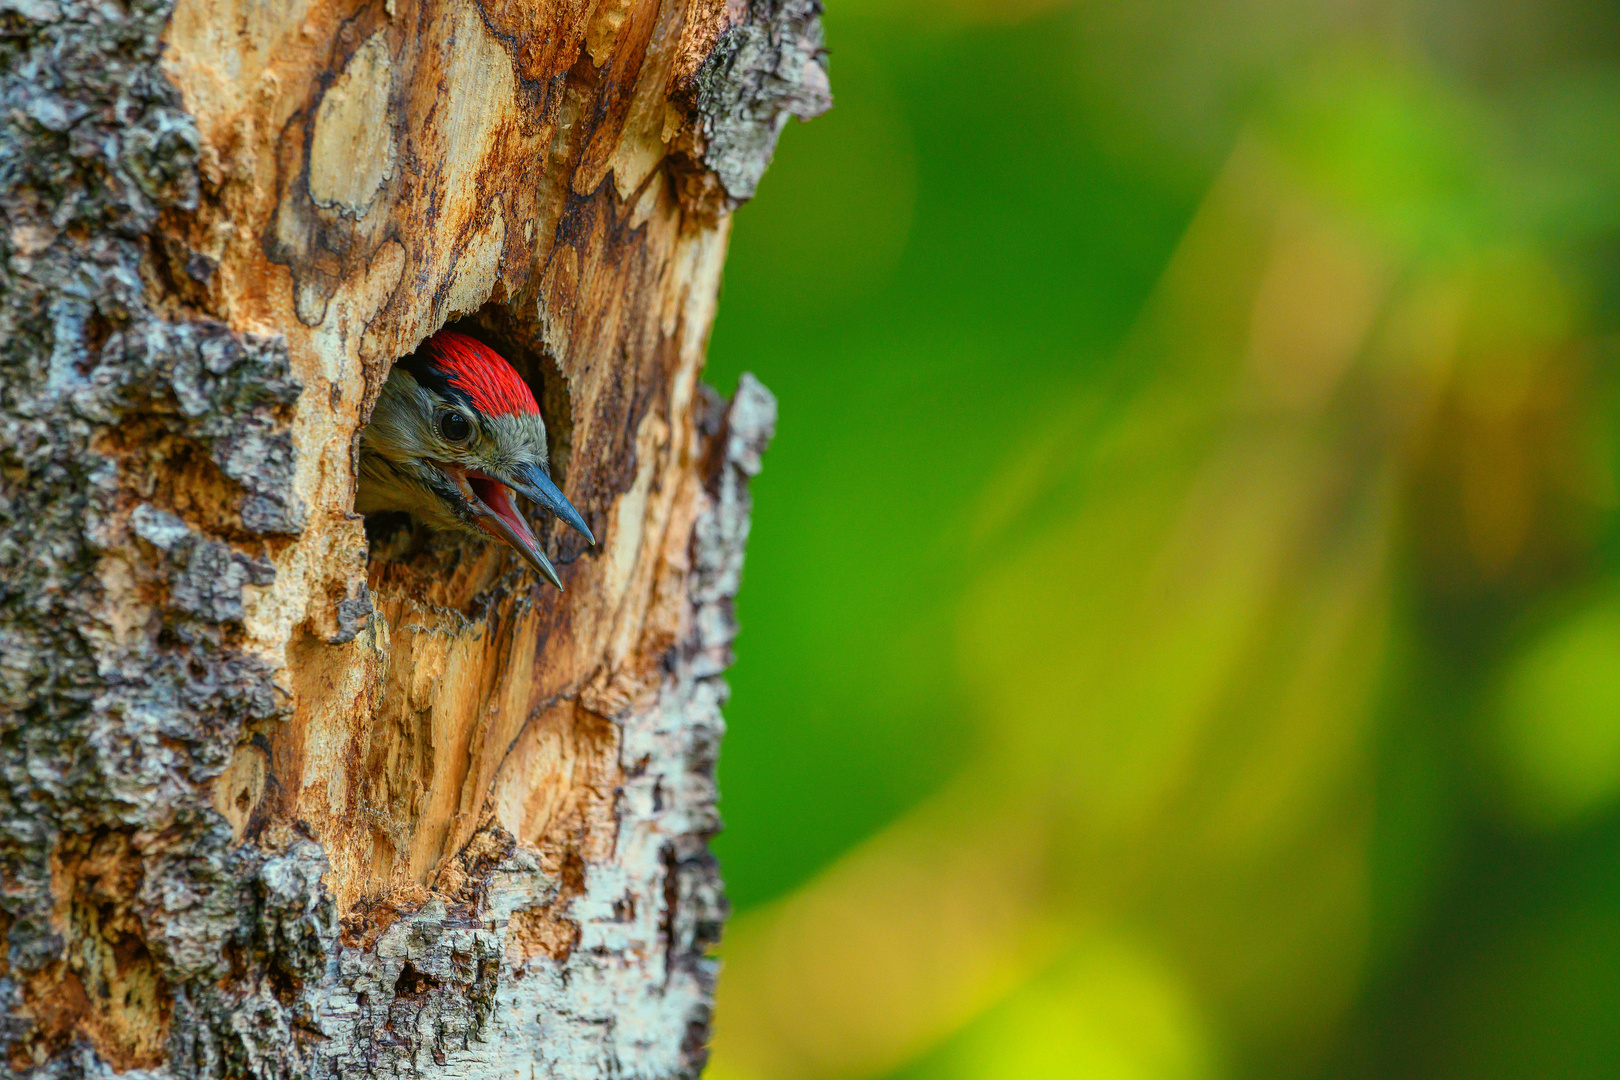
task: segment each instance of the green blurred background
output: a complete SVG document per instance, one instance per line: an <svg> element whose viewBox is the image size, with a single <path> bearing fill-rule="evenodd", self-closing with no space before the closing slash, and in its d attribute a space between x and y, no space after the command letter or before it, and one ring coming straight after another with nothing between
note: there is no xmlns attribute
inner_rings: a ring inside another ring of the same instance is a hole
<svg viewBox="0 0 1620 1080"><path fill-rule="evenodd" d="M780 397L780 429L759 479L721 779L728 830L716 842L737 914L726 936L712 1075L718 1080L1351 1077L1611 1077L1620 1074L1620 335L1620 5L1572 0L1144 0L1106 5L1029 0L835 0L825 16L837 108L788 132L756 200L737 214L709 373L724 391L751 369Z"/></svg>

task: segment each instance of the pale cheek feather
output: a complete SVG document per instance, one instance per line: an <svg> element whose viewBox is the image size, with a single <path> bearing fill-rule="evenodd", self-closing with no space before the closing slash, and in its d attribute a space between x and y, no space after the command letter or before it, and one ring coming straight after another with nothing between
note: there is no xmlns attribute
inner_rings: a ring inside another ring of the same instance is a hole
<svg viewBox="0 0 1620 1080"><path fill-rule="evenodd" d="M499 468L511 469L521 465L537 464L544 467L548 462L547 438L543 422L538 415L506 415L491 418L489 423L492 447L491 464Z"/></svg>
<svg viewBox="0 0 1620 1080"><path fill-rule="evenodd" d="M432 415L432 397L405 372L395 369L384 386L371 419L362 435L360 468L357 483L355 508L361 515L387 511L405 511L431 527L443 529L462 528L460 522L447 512L436 495L427 487L424 460L441 456L428 424Z"/></svg>
<svg viewBox="0 0 1620 1080"><path fill-rule="evenodd" d="M401 511L409 513L419 523L440 531L458 531L482 535L476 528L450 512L443 502L412 469L402 471L374 458L369 460L363 459L356 495L355 510L363 515L387 511Z"/></svg>
<svg viewBox="0 0 1620 1080"><path fill-rule="evenodd" d="M409 374L396 369L385 383L372 417L362 436L362 452L378 454L391 460L401 462L436 456L437 440L430 427L433 412L431 395L420 387Z"/></svg>

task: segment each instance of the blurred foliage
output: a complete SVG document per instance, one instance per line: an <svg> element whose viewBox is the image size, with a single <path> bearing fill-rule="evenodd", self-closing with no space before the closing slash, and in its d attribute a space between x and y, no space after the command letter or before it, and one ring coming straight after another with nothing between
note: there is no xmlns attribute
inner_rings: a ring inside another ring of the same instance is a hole
<svg viewBox="0 0 1620 1080"><path fill-rule="evenodd" d="M729 829L717 842L738 914L727 933L712 1075L720 1080L1346 1077L1608 1077L1620 1069L1620 376L1620 9L1597 3L1219 0L1088 6L1056 0L843 0L826 14L837 109L788 133L756 201L738 213L710 372L722 387L752 369L782 398L781 429L759 481L721 781Z"/></svg>

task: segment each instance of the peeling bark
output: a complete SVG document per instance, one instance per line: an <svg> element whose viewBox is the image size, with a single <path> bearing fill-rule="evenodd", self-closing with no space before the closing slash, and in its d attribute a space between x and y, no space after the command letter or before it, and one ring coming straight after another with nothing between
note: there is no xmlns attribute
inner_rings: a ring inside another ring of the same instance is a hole
<svg viewBox="0 0 1620 1080"><path fill-rule="evenodd" d="M751 477L774 424L774 402L750 378L726 404L698 382L732 208L751 195L785 121L828 106L816 4L800 0L299 1L277 7L226 0L0 0L0 887L2 1069L36 1077L693 1076L702 1065L724 898L706 840L718 828L713 781ZM502 349L535 387L553 439L556 476L603 543L596 550L536 522L569 591L550 591L503 548L360 521L352 512L356 440L392 360L451 321Z"/></svg>

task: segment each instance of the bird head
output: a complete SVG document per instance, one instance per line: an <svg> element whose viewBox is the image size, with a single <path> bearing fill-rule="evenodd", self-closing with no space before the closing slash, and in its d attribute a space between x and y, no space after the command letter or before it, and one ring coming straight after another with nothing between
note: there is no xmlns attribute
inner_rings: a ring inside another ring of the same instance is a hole
<svg viewBox="0 0 1620 1080"><path fill-rule="evenodd" d="M404 511L432 529L489 535L510 545L539 573L561 590L561 580L523 517L513 504L512 493L521 494L595 543L587 524L549 476L546 430L533 394L511 365L493 349L463 334L443 329L393 367L362 437L356 508L359 512Z"/></svg>

